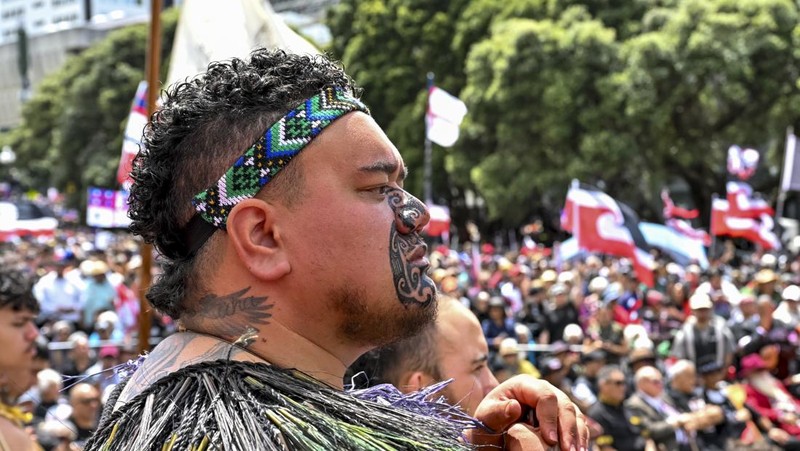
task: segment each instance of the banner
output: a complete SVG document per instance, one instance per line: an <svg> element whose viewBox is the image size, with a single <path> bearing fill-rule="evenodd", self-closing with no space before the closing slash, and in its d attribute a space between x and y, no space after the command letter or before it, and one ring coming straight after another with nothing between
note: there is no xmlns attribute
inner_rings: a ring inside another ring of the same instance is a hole
<svg viewBox="0 0 800 451"><path fill-rule="evenodd" d="M459 136L459 128L462 121L467 112L466 105L458 98L435 86L432 86L429 91L428 102L428 107L426 115L426 128L427 138L431 141L443 147L450 147L456 142Z"/></svg>
<svg viewBox="0 0 800 451"><path fill-rule="evenodd" d="M88 195L86 217L87 226L101 228L125 228L129 226L131 221L127 214L128 210L127 200L129 192L91 187L88 190Z"/></svg>

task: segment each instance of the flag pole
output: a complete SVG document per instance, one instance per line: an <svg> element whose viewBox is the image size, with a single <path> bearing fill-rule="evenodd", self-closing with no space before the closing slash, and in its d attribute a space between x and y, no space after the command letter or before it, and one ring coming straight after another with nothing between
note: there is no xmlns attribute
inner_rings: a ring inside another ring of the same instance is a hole
<svg viewBox="0 0 800 451"><path fill-rule="evenodd" d="M582 243L580 239L580 226L579 209L578 202L573 201L573 210L572 215L573 219L572 224L572 232L573 236L576 240L579 251L582 249ZM578 190L580 187L580 182L576 179L572 179L570 190Z"/></svg>
<svg viewBox="0 0 800 451"><path fill-rule="evenodd" d="M710 211L711 212L711 216L709 224L709 230L711 237L711 244L709 252L711 259L711 264L715 260L715 253L717 240L717 236L714 232L713 222L714 220L714 202L718 197L717 193L712 193L712 203Z"/></svg>
<svg viewBox="0 0 800 451"><path fill-rule="evenodd" d="M147 52L146 57L146 76L148 83L147 116L149 121L155 109L158 95L160 89L159 80L161 45L161 30L160 15L162 7L162 0L151 0L151 17ZM140 309L138 320L139 325L138 354L143 354L150 349L149 343L151 324L151 313L146 299L146 295L151 283L152 253L152 245L142 241L140 248L141 262L139 291Z"/></svg>
<svg viewBox="0 0 800 451"><path fill-rule="evenodd" d="M428 136L427 112L429 99L426 103L426 122L424 156L424 193L424 201L428 206L432 205L432 143ZM435 76L433 72L427 72L427 80L428 100L430 95L430 90L433 86Z"/></svg>

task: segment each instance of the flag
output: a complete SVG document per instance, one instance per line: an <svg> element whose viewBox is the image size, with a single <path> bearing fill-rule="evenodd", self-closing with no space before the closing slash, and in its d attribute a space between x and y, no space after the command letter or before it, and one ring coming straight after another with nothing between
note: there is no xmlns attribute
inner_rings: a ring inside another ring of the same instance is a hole
<svg viewBox="0 0 800 451"><path fill-rule="evenodd" d="M124 134L122 150L120 161L117 172L117 180L124 190L129 190L132 180L130 177L133 161L139 150L144 129L148 121L147 112L147 81L141 81L138 86L132 104Z"/></svg>
<svg viewBox="0 0 800 451"><path fill-rule="evenodd" d="M672 200L667 189L665 187L661 192L662 201L664 202L663 215L665 219L679 218L682 219L693 219L699 216L699 211L695 209L690 210L676 206Z"/></svg>
<svg viewBox="0 0 800 451"><path fill-rule="evenodd" d="M729 205L729 216L738 217L759 218L763 215L774 216L774 211L765 200L753 197L753 189L749 184L742 182L729 182L726 184L727 194L727 198Z"/></svg>
<svg viewBox="0 0 800 451"><path fill-rule="evenodd" d="M582 249L630 259L633 263L637 278L650 287L654 286L654 261L647 251L647 244L638 228L638 219L635 214L629 207L622 205L606 194L598 190L581 188L574 183L567 195L562 228L572 233L577 239L578 246Z"/></svg>
<svg viewBox="0 0 800 451"><path fill-rule="evenodd" d="M428 106L426 116L426 135L429 140L443 147L450 147L456 142L459 136L459 127L467 111L466 105L461 100L442 89L432 85L429 90L428 101Z"/></svg>
<svg viewBox="0 0 800 451"><path fill-rule="evenodd" d="M58 225L58 220L48 211L31 202L22 202L16 203L4 201L0 203L0 242L13 241L25 236L52 238Z"/></svg>
<svg viewBox="0 0 800 451"><path fill-rule="evenodd" d="M754 174L757 168L760 156L758 151L750 148L742 149L736 145L732 145L728 151L727 169L730 174L742 180L747 180Z"/></svg>
<svg viewBox="0 0 800 451"><path fill-rule="evenodd" d="M425 228L425 232L427 235L432 237L437 236L441 236L445 241L449 239L449 234L451 221L449 209L445 206L429 204L428 209L430 217L430 220Z"/></svg>
<svg viewBox="0 0 800 451"><path fill-rule="evenodd" d="M665 225L673 230L689 239L696 240L702 244L702 245L707 247L711 245L711 237L708 233L701 229L694 229L688 221L673 218L665 220Z"/></svg>
<svg viewBox="0 0 800 451"><path fill-rule="evenodd" d="M715 198L712 202L711 234L717 236L722 235L743 238L760 245L767 250L777 250L781 248L781 244L776 234L772 231L774 224L772 217L766 214L762 214L759 218L732 216L730 205L728 200Z"/></svg>
<svg viewBox="0 0 800 451"><path fill-rule="evenodd" d="M781 183L781 191L785 192L790 191L800 191L800 158L796 158L797 139L793 132L789 132L787 136L784 161L783 173Z"/></svg>
<svg viewBox="0 0 800 451"><path fill-rule="evenodd" d="M234 57L245 58L255 47L280 48L297 54L318 54L319 52L314 46L289 28L272 9L268 2L261 0L184 0L172 50L169 70L165 85L168 86L205 71L210 61L228 60Z"/></svg>

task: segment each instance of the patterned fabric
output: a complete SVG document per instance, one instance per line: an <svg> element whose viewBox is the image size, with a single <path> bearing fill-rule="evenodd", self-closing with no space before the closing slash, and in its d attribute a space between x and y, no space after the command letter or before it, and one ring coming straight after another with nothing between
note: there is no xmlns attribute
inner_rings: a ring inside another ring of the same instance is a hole
<svg viewBox="0 0 800 451"><path fill-rule="evenodd" d="M365 105L338 87L329 87L323 89L320 93L306 100L275 123L240 157L233 164L213 186L195 196L192 202L196 210L203 219L215 227L225 230L228 215L233 207L243 200L254 197L283 167L318 135L326 127L342 116L353 111L370 112Z"/></svg>

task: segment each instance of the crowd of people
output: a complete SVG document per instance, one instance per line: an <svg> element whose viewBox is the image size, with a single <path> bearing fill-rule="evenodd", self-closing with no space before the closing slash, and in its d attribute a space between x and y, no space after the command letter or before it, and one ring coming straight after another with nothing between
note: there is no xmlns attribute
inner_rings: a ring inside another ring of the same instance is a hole
<svg viewBox="0 0 800 451"><path fill-rule="evenodd" d="M719 264L708 270L665 262L659 269L656 288L640 285L625 260L592 256L558 265L539 248L526 252L501 252L486 244L477 254L468 247L462 250L438 246L432 254L432 276L441 294L437 333L429 331L371 353L351 368L344 383L357 386L389 381L409 392L442 380L454 380L442 393L470 414L489 391L515 374L528 374L547 381L564 391L591 418L592 441L600 449L646 449L648 440L665 449L729 449L736 446L760 449L799 449L800 425L800 296L798 260L766 254ZM55 239L37 243L28 240L6 246L4 261L22 269L34 282L30 288L37 302L36 374L31 388L18 393L16 405L33 415L28 423L44 449L58 449L64 443L81 444L92 434L104 402L120 380L124 364L137 359L139 255L135 240L120 233L105 248L98 249L92 234L61 231ZM176 331L170 317L156 314L152 333L155 342Z"/></svg>
<svg viewBox="0 0 800 451"><path fill-rule="evenodd" d="M327 59L259 49L249 59L213 63L202 77L174 86L147 129L134 169L130 200L131 232L154 244L159 254L147 300L154 307L152 336L157 344L147 356L137 356L140 254L133 237L60 230L54 238L2 244L0 283L0 409L0 450L215 449L407 449L434 450L489 446L508 449L586 449L590 442L598 450L800 449L798 341L800 261L796 256L727 252L707 270L659 258L655 287L643 287L629 261L590 254L566 262L539 246L513 251L470 242L455 250L442 245L429 255L421 234L430 218L426 206L402 188L406 172L402 157L371 117L341 66Z"/></svg>

